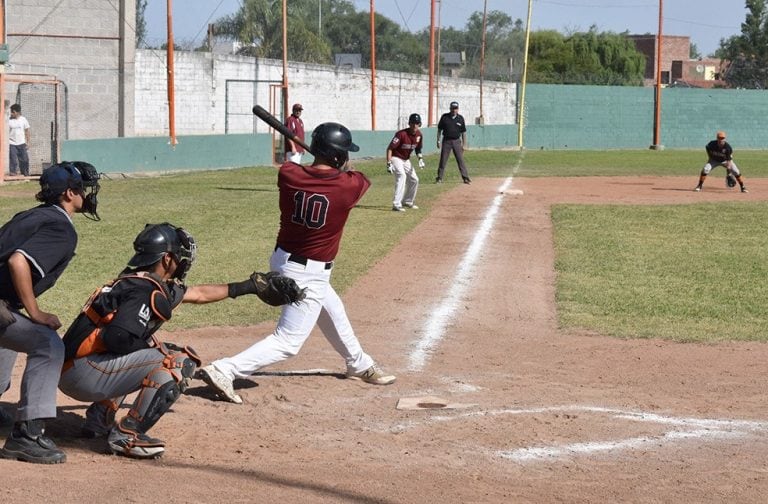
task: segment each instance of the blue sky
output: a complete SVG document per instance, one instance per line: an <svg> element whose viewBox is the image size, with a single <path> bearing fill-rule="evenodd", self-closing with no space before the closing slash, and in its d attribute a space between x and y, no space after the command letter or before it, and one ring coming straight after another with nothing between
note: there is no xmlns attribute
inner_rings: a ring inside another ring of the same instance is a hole
<svg viewBox="0 0 768 504"><path fill-rule="evenodd" d="M554 29L562 32L585 31L593 24L601 31L628 32L640 34L657 32L659 0L533 0L532 29ZM747 12L744 0L665 0L663 4L663 35L689 35L702 54L707 55L718 49L720 39L739 33ZM178 41L188 42L194 39L198 44L205 36L207 24L220 17L237 11L242 0L174 0L173 4L174 14L174 35ZM431 0L374 0L375 9L410 31L416 31L429 26ZM463 28L472 12L483 10L484 0L440 0L440 25ZM166 2L159 0L149 0L146 15L149 42L155 44L165 40L166 26ZM500 10L515 18L526 19L529 0L487 0L488 11ZM358 10L369 11L371 0L352 0Z"/></svg>

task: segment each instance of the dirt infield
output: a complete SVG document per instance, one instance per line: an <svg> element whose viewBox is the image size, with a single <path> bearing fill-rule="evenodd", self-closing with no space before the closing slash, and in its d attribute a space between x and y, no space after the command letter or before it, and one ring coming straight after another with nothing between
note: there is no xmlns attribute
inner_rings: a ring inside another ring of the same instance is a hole
<svg viewBox="0 0 768 504"><path fill-rule="evenodd" d="M760 343L676 344L659 340L621 341L596 335L564 333L558 329L554 301L554 261L550 207L553 202L674 203L766 199L768 180L749 180L749 195L727 190L712 180L702 193L691 192L696 178L625 178L521 179L512 182L524 195L499 194L500 179L474 181L471 186L459 185L439 198L427 219L342 297L365 349L399 377L393 386L375 387L342 378L343 364L319 332L311 337L299 357L236 385L246 404L237 405L216 401L198 381L150 433L167 441L166 455L157 461L136 461L104 454L104 441L76 438L86 406L61 396L59 417L47 429L69 456L66 465L46 467L0 460L3 502L258 502L482 503L491 502L764 502L768 491L768 418L765 389L768 347ZM244 328L215 328L166 334L168 340L192 344L207 360L236 352L271 331L273 324ZM454 409L400 410L398 399L430 395L459 405ZM18 379L24 359L18 359L13 387L1 400L5 407L18 398ZM471 285L455 284L457 274L475 279ZM489 227L485 241L473 250L485 227Z"/></svg>

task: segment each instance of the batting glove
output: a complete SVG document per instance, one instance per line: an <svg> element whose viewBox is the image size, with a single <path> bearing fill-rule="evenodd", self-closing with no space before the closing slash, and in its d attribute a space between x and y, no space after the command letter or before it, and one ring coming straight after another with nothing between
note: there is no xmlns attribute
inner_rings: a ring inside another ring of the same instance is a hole
<svg viewBox="0 0 768 504"><path fill-rule="evenodd" d="M418 157L418 166L421 170L422 169L425 167L425 163L421 154L419 154Z"/></svg>
<svg viewBox="0 0 768 504"><path fill-rule="evenodd" d="M387 161L387 172L391 174L394 173L394 169L391 161Z"/></svg>

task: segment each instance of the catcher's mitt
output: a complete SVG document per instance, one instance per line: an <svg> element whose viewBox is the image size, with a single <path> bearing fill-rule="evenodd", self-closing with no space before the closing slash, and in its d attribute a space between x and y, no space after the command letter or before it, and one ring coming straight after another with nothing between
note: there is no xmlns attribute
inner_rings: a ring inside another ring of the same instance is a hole
<svg viewBox="0 0 768 504"><path fill-rule="evenodd" d="M729 172L726 176L725 183L726 181L726 186L729 188L733 188L737 185L737 181L735 177L732 173Z"/></svg>
<svg viewBox="0 0 768 504"><path fill-rule="evenodd" d="M268 304L274 306L279 306L291 303L298 303L306 297L305 289L300 288L293 279L283 276L276 272L263 273L255 272L250 276L256 287L256 295L263 301Z"/></svg>

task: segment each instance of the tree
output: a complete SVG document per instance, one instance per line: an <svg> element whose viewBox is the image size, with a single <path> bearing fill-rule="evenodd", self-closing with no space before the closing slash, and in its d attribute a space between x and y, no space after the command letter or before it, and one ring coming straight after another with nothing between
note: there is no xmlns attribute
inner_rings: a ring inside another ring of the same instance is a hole
<svg viewBox="0 0 768 504"><path fill-rule="evenodd" d="M741 34L733 36L720 42L720 47L716 53L717 57L731 62L725 73L725 79L729 86L742 88L759 89L768 89L768 0L746 0L747 16L741 27Z"/></svg>
<svg viewBox="0 0 768 504"><path fill-rule="evenodd" d="M282 40L282 0L244 0L236 13L219 19L214 23L217 36L222 35L238 41L242 44L239 54L268 58L281 59L283 55ZM324 63L330 62L330 47L312 27L312 13L317 5L316 0L292 0L288 5L287 17L289 21L287 30L288 52L290 59L297 61ZM330 0L330 4L348 3L344 0Z"/></svg>
<svg viewBox="0 0 768 504"><path fill-rule="evenodd" d="M689 49L689 58L693 60L700 59L702 58L702 55L699 50L696 44L695 43L691 43Z"/></svg>
<svg viewBox="0 0 768 504"><path fill-rule="evenodd" d="M544 83L605 85L641 85L645 65L645 60L625 34L618 34L611 32L599 32L594 25L588 32L579 32L566 36L551 30L532 32L529 53L529 67L528 78L529 82Z"/></svg>
<svg viewBox="0 0 768 504"><path fill-rule="evenodd" d="M145 46L145 41L147 29L146 28L145 13L148 0L136 0L135 11L135 44L137 48Z"/></svg>

